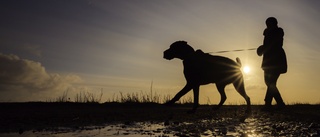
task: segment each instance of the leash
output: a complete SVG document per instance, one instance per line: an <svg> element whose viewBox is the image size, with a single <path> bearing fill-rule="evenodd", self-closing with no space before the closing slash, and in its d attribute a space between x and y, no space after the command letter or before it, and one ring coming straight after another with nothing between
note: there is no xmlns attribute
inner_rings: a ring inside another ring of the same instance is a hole
<svg viewBox="0 0 320 137"><path fill-rule="evenodd" d="M230 50L220 51L212 52L208 52L209 54L216 53L220 53L233 52L246 51L255 50L258 48L250 48L248 49L244 49Z"/></svg>

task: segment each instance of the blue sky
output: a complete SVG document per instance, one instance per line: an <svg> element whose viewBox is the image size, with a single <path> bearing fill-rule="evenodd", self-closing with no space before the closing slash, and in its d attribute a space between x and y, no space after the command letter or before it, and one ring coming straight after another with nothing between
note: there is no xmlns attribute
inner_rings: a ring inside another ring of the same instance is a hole
<svg viewBox="0 0 320 137"><path fill-rule="evenodd" d="M280 26L285 30L284 48L287 54L289 66L288 73L281 76L278 85L284 99L289 103L300 102L319 103L320 78L316 71L320 69L319 44L320 30L318 26L320 22L319 11L320 2L316 0L298 1L300 0L266 1L247 0L239 1L230 0L220 1L194 1L182 0L172 1L166 0L160 1L138 0L110 0L106 1L86 0L52 1L33 0L21 1L0 1L0 14L1 18L0 27L0 56L2 61L0 71L0 101L33 101L44 100L57 97L67 90L71 97L81 91L100 92L103 88L104 100L118 93L149 92L151 83L153 80L153 90L160 94L173 95L179 91L185 84L182 71L182 65L180 60L167 61L162 58L163 51L167 49L172 42L179 40L185 40L196 49L201 49L206 52L252 48L256 48L262 44L263 37L262 33L265 28L264 20L272 15L277 18ZM260 68L261 58L256 55L254 51L221 53L220 55L234 59L239 56L243 63L251 68L251 72L245 75L245 83L248 94L255 103L262 103L266 88L263 81L263 72ZM208 97L213 104L219 101L219 96L213 84L201 88L200 98L203 103L207 102ZM227 88L227 103L240 103L245 102L231 86Z"/></svg>

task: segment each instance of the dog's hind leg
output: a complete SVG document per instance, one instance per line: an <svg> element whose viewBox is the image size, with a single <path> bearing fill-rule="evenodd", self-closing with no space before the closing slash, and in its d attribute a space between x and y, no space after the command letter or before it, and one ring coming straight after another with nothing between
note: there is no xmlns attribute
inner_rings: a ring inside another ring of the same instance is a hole
<svg viewBox="0 0 320 137"><path fill-rule="evenodd" d="M219 103L217 107L213 109L218 109L223 105L227 98L225 92L225 86L227 85L223 84L216 84L216 86L220 94L221 98Z"/></svg>
<svg viewBox="0 0 320 137"><path fill-rule="evenodd" d="M248 113L251 112L251 103L250 98L246 93L244 86L243 77L238 78L235 82L234 80L233 84L238 93L245 99L247 104L247 108L246 112Z"/></svg>

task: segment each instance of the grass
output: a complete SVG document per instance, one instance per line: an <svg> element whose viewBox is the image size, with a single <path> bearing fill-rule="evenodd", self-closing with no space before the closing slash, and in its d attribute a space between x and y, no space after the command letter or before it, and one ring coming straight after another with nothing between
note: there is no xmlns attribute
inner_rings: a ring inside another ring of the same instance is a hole
<svg viewBox="0 0 320 137"><path fill-rule="evenodd" d="M172 98L170 95L162 95L155 93L149 92L151 93L141 92L127 93L119 92L119 95L115 95L115 93L112 98L107 100L106 103L110 102L125 103L153 103L160 104L164 103L168 101ZM188 104L193 102L192 98L189 95L188 97L184 97L178 101L176 102L179 104Z"/></svg>
<svg viewBox="0 0 320 137"><path fill-rule="evenodd" d="M151 81L150 90L149 92L138 92L126 93L120 92L117 94L113 94L112 98L108 98L105 103L150 103L161 104L167 102L172 99L171 95L161 95L156 92L153 91L153 81ZM54 100L47 100L47 102L58 102L62 103L64 102L85 103L102 103L103 91L101 88L100 93L101 94L95 95L97 94L87 91L82 91L74 96L74 100L72 102L70 97L68 97L68 91L66 91L60 96L59 96ZM193 100L191 96L185 96L175 103L180 104L189 104L193 103ZM210 100L209 97L207 101L209 105L210 104Z"/></svg>
<svg viewBox="0 0 320 137"><path fill-rule="evenodd" d="M173 98L172 97L171 95L161 95L156 92L153 92L152 89L149 93L147 92L138 92L126 93L120 92L117 94L113 94L113 96L109 98L104 102L102 102L103 94L103 90L102 88L99 94L97 94L87 91L81 91L75 95L74 96L72 101L70 97L69 96L68 91L63 92L62 95L59 96L52 100L52 99L47 100L46 102L58 102L62 103L66 102L83 103L150 103L161 104L166 102ZM193 103L193 100L191 96L185 96L187 97L183 97L178 101L175 103L179 104L188 104ZM208 97L208 102L210 102L209 98Z"/></svg>
<svg viewBox="0 0 320 137"><path fill-rule="evenodd" d="M68 91L63 92L61 96L56 97L53 101L52 99L45 101L48 102L58 102L62 103L64 102L85 103L147 103L162 104L171 100L173 96L169 95L159 94L150 90L150 92L142 92L144 91L139 92L125 93L120 91L118 94L113 94L113 96L106 99L106 101L102 101L103 95L103 89L101 89L99 94L94 93L87 91L81 91L75 95L74 96L72 101L70 97L69 98ZM183 96L181 99L176 102L176 104L192 104L193 102L193 97L191 96ZM320 105L320 103L312 104L311 104L307 102L293 102L289 103L285 103L288 105ZM228 103L224 105L240 105L247 104L244 102L239 102L237 103ZM207 103L204 105L207 105L212 104L208 96L207 98ZM251 104L254 105L260 105L258 104Z"/></svg>
<svg viewBox="0 0 320 137"><path fill-rule="evenodd" d="M100 94L96 95L94 93L86 92L81 92L74 97L75 98L75 102L86 103L97 103L101 102L101 98L102 100L103 93L102 88Z"/></svg>
<svg viewBox="0 0 320 137"><path fill-rule="evenodd" d="M63 92L62 95L61 95L57 97L53 100L51 99L47 99L46 103L47 102L56 102L63 103L67 102L82 103L101 103L101 102L103 95L103 91L101 88L100 94L97 95L88 91L81 91L74 96L74 100L72 102L70 97L68 97L68 91Z"/></svg>

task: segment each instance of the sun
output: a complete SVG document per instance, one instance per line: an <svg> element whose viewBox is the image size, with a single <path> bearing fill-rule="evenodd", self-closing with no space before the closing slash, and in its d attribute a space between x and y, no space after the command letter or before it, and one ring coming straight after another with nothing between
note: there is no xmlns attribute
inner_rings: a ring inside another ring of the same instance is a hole
<svg viewBox="0 0 320 137"><path fill-rule="evenodd" d="M251 70L249 66L246 66L243 68L243 72L246 74L250 73Z"/></svg>

